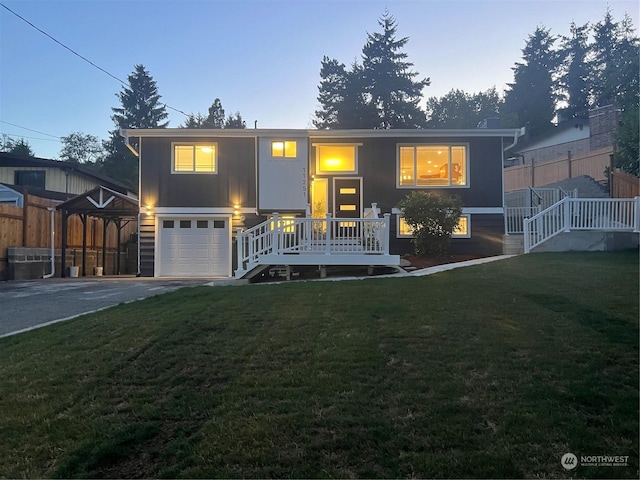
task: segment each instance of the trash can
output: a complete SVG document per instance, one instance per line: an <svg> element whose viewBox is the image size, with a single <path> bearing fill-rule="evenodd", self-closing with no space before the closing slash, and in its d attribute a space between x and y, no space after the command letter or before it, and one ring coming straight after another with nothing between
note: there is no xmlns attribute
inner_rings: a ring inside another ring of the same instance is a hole
<svg viewBox="0 0 640 480"><path fill-rule="evenodd" d="M103 276L103 267L95 267L95 276Z"/></svg>
<svg viewBox="0 0 640 480"><path fill-rule="evenodd" d="M77 266L70 266L69 269L69 276L73 278L77 278L79 275L79 267Z"/></svg>

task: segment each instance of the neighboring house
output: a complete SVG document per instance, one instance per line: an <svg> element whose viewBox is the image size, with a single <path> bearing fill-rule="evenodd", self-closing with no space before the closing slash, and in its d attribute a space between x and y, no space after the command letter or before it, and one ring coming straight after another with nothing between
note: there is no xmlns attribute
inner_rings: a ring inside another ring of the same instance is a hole
<svg viewBox="0 0 640 480"><path fill-rule="evenodd" d="M22 156L4 152L0 152L0 183L7 185L26 188L31 192L49 198L53 197L43 192L55 192L64 194L62 200L80 194L99 186L104 186L121 193L131 195L135 193L119 182L113 179L95 172L88 167L77 163Z"/></svg>
<svg viewBox="0 0 640 480"><path fill-rule="evenodd" d="M547 134L532 140L524 140L517 145L510 149L507 154L508 158L504 165L509 166L523 164L540 163L572 157L584 156L603 149L612 149L615 142L614 135L620 120L620 110L609 105L589 110L589 119L571 119L559 121L558 126L550 130Z"/></svg>
<svg viewBox="0 0 640 480"><path fill-rule="evenodd" d="M231 276L234 270L239 277L259 263L259 257L264 254L272 264L338 264L333 255L358 250L358 255L340 257L343 264L377 265L384 262L399 263L398 255L412 252L411 235L396 206L412 190L433 191L442 195L459 194L465 206L458 230L452 241L451 251L491 255L501 253L504 230L503 187L503 150L516 142L523 132L518 129L477 129L462 130L246 130L130 129L120 131L126 140L136 137L140 168L140 275L145 276ZM356 248L363 231L375 237L370 244ZM377 218L379 214L388 216L373 227L362 218ZM267 254L276 252L274 230L279 234L278 256ZM327 215L342 219L330 228ZM320 254L306 257L292 254L313 253L320 246ZM268 222L277 211L277 220Z"/></svg>

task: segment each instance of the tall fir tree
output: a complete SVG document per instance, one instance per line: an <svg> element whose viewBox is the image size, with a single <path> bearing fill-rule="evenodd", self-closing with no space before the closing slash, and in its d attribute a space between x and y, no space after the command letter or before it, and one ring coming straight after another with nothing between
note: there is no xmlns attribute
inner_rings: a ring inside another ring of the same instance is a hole
<svg viewBox="0 0 640 480"><path fill-rule="evenodd" d="M362 70L366 91L379 114L379 128L387 129L392 128L423 128L426 120L424 112L418 104L422 98L422 89L430 84L430 79L414 80L419 74L410 70L413 64L405 60L408 55L401 50L409 42L409 37L396 38L397 27L395 19L386 11L378 22L383 32L367 34L367 42L363 48L362 54L363 58Z"/></svg>
<svg viewBox="0 0 640 480"><path fill-rule="evenodd" d="M573 21L570 26L570 36L562 39L561 55L565 58L562 65L563 72L560 78L560 84L564 93L564 100L568 103L562 113L567 119L576 118L587 118L590 105L590 84L589 80L591 76L589 60L589 35L590 27L588 23L578 27Z"/></svg>
<svg viewBox="0 0 640 480"><path fill-rule="evenodd" d="M514 82L509 84L505 94L503 113L506 118L513 118L517 126L526 126L529 138L535 138L550 128L556 112L556 102L559 96L555 77L561 61L561 57L558 51L553 49L554 44L558 38L550 34L549 30L543 27L539 27L529 37L523 51L522 62L517 62L513 68L514 74Z"/></svg>
<svg viewBox="0 0 640 480"><path fill-rule="evenodd" d="M225 111L219 98L215 98L214 102L212 104L209 108L207 117L203 120L201 128L220 129L224 128L225 120Z"/></svg>
<svg viewBox="0 0 640 480"><path fill-rule="evenodd" d="M422 98L422 89L430 83L430 79L414 80L419 74L410 70L413 64L406 61L407 55L402 49L408 41L408 37L396 39L397 26L394 18L386 12L379 21L383 32L367 35L367 41L362 51L362 64L355 60L348 69L337 60L324 56L321 65L318 101L321 107L315 113L314 126L319 129L352 128L422 128L425 123L425 114L418 104Z"/></svg>
<svg viewBox="0 0 640 480"><path fill-rule="evenodd" d="M133 73L128 76L128 84L117 95L122 106L112 108L113 113L112 118L117 128L110 132L110 139L104 142L104 147L107 153L103 163L103 169L104 173L133 187L138 185L138 161L125 145L124 140L119 134L119 128L165 128L168 124L166 120L168 116L165 105L160 102L157 85L143 65L136 65Z"/></svg>

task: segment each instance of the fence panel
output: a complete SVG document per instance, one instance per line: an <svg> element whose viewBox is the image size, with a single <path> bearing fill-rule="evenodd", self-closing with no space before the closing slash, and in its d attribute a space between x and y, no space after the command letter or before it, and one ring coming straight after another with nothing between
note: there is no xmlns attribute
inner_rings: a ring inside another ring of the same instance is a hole
<svg viewBox="0 0 640 480"><path fill-rule="evenodd" d="M640 178L623 171L613 171L611 174L611 196L614 198L632 198L640 195Z"/></svg>

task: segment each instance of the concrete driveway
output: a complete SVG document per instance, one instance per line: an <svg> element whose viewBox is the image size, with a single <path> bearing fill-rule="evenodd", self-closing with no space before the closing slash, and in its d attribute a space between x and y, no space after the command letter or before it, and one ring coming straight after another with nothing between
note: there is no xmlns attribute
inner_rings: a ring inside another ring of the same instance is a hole
<svg viewBox="0 0 640 480"><path fill-rule="evenodd" d="M85 278L58 278L21 281L0 282L0 338L72 318L83 314L110 307L118 304L172 291L184 287L213 284L211 279L162 279L127 277L87 277Z"/></svg>

